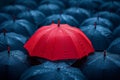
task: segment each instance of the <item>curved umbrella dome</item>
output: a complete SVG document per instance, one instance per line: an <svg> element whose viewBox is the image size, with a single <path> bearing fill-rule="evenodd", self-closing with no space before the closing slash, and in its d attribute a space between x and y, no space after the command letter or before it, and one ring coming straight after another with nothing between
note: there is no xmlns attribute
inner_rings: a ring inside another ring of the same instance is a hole
<svg viewBox="0 0 120 80"><path fill-rule="evenodd" d="M81 8L71 7L73 8L68 8L68 9L64 11L64 14L70 15L74 17L79 23L80 24L86 19L90 17L91 16L89 12L86 10L82 8Z"/></svg>
<svg viewBox="0 0 120 80"><path fill-rule="evenodd" d="M79 69L71 67L68 65L64 63L60 63L46 62L47 63L43 63L43 64L32 67L29 69L21 76L20 80L86 80L85 76L83 75Z"/></svg>
<svg viewBox="0 0 120 80"><path fill-rule="evenodd" d="M86 56L91 53L95 51L94 50L91 43L87 37L85 36L83 32L78 29L74 27L72 27L66 24L50 24L52 25L44 26L38 29L35 33L27 42L24 46L28 51L30 55L30 56L34 56L47 59L54 61L57 60L76 59L79 59L85 56ZM34 45L33 43L34 41Z"/></svg>
<svg viewBox="0 0 120 80"><path fill-rule="evenodd" d="M42 25L49 25L53 22L57 24L58 23L58 19L60 19L61 24L69 24L71 26L78 27L79 25L78 21L73 17L69 15L63 14L55 14L57 15L52 15L48 17L44 20Z"/></svg>

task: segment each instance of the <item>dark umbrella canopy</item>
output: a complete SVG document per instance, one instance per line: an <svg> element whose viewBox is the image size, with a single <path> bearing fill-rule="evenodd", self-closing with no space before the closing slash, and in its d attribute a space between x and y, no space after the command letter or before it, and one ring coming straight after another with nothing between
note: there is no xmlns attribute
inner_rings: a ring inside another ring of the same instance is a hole
<svg viewBox="0 0 120 80"><path fill-rule="evenodd" d="M5 22L0 25L0 31L1 33L4 28L7 32L13 32L24 35L24 36L29 37L33 34L36 28L35 27L37 26L35 26L31 23L25 20L21 20L23 19L19 20L10 20Z"/></svg>
<svg viewBox="0 0 120 80"><path fill-rule="evenodd" d="M114 1L109 1L111 2L107 2L101 5L100 9L101 11L105 11L116 12L120 7L120 2Z"/></svg>
<svg viewBox="0 0 120 80"><path fill-rule="evenodd" d="M11 47L11 50L24 50L23 46L27 39L23 36L15 33L10 32L12 33L1 33L0 36L0 51L2 51L6 50L8 45Z"/></svg>
<svg viewBox="0 0 120 80"><path fill-rule="evenodd" d="M69 25L78 27L79 25L78 21L75 19L73 19L75 18L69 15L63 14L55 14L57 15L52 15L48 17L44 20L42 25L49 25L53 22L57 24L58 23L58 19L60 19L60 23L63 24L69 24Z"/></svg>
<svg viewBox="0 0 120 80"><path fill-rule="evenodd" d="M120 26L118 26L118 27L114 29L113 33L114 39L120 37Z"/></svg>
<svg viewBox="0 0 120 80"><path fill-rule="evenodd" d="M120 55L120 37L116 39L110 44L110 45L107 50L109 51L107 52L115 53Z"/></svg>
<svg viewBox="0 0 120 80"><path fill-rule="evenodd" d="M57 5L53 4L42 4L44 5L40 5L38 8L38 10L42 12L47 16L49 16L53 14L57 14L61 13L61 12L63 9Z"/></svg>
<svg viewBox="0 0 120 80"><path fill-rule="evenodd" d="M114 13L106 11L102 11L104 12L99 12L95 14L96 18L97 16L108 19L109 20L114 24L114 28L118 26L120 21L120 16Z"/></svg>
<svg viewBox="0 0 120 80"><path fill-rule="evenodd" d="M55 4L63 8L65 8L65 7L64 3L60 0L41 0L40 4L38 5L47 4Z"/></svg>
<svg viewBox="0 0 120 80"><path fill-rule="evenodd" d="M79 23L80 24L86 19L90 17L91 16L89 12L86 10L82 8L79 8L73 7L71 8L70 8L64 11L64 14L70 15L74 17Z"/></svg>
<svg viewBox="0 0 120 80"><path fill-rule="evenodd" d="M28 9L24 6L20 5L10 5L3 7L1 10L1 12L4 12L9 14L13 16L14 15L15 17L18 13L26 11Z"/></svg>
<svg viewBox="0 0 120 80"><path fill-rule="evenodd" d="M18 15L17 17L20 19L25 19L31 22L32 23L33 23L38 26L40 26L42 22L45 18L46 17L42 12L35 10L31 10L29 11L23 12Z"/></svg>
<svg viewBox="0 0 120 80"><path fill-rule="evenodd" d="M69 3L70 6L75 6L73 7L77 6L75 7L80 7L88 10L92 13L96 12L97 10L98 12L99 6L104 2L101 0L70 0Z"/></svg>
<svg viewBox="0 0 120 80"><path fill-rule="evenodd" d="M85 26L92 25L96 23L96 25L100 25L111 30L113 30L113 25L108 19L102 18L98 16L99 17L94 17L86 19L81 25L81 26Z"/></svg>
<svg viewBox="0 0 120 80"><path fill-rule="evenodd" d="M80 68L83 73L88 79L89 80L120 80L120 76L119 78L120 74L120 56L116 54L109 53L103 52L95 52L94 54L89 56L86 61L86 62L83 63L80 67Z"/></svg>
<svg viewBox="0 0 120 80"><path fill-rule="evenodd" d="M37 7L37 2L36 4L35 0L16 0L15 3L16 4L18 4L26 6L27 8L34 9Z"/></svg>
<svg viewBox="0 0 120 80"><path fill-rule="evenodd" d="M27 55L21 51L17 50L12 50L14 51L6 51L0 52L0 79L3 80L18 80L23 72L29 68L31 66L29 64Z"/></svg>
<svg viewBox="0 0 120 80"><path fill-rule="evenodd" d="M73 68L68 65L67 65L64 63L57 63L48 62L44 63L40 65L35 66L27 70L22 76L20 80L86 80L86 79L80 71L79 69Z"/></svg>
<svg viewBox="0 0 120 80"><path fill-rule="evenodd" d="M0 24L4 22L5 21L12 19L12 17L8 14L4 13L0 13Z"/></svg>
<svg viewBox="0 0 120 80"><path fill-rule="evenodd" d="M79 28L87 35L87 36L91 41L95 49L95 50L100 51L102 51L106 49L109 45L112 40L113 36L112 38L112 32L108 29L102 26L98 25L90 25L88 26L83 26Z"/></svg>

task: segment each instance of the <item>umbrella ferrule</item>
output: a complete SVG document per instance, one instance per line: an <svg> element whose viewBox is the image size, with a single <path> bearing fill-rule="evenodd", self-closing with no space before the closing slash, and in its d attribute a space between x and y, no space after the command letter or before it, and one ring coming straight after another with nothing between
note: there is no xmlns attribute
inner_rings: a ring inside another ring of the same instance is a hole
<svg viewBox="0 0 120 80"><path fill-rule="evenodd" d="M95 21L94 26L96 30L96 27L97 23Z"/></svg>
<svg viewBox="0 0 120 80"><path fill-rule="evenodd" d="M58 19L58 27L60 27L60 19Z"/></svg>
<svg viewBox="0 0 120 80"><path fill-rule="evenodd" d="M52 24L54 24L54 21L52 19Z"/></svg>
<svg viewBox="0 0 120 80"><path fill-rule="evenodd" d="M3 33L5 37L6 34L6 29L3 29Z"/></svg>
<svg viewBox="0 0 120 80"><path fill-rule="evenodd" d="M106 53L107 53L105 49L104 52L104 61L106 57Z"/></svg>
<svg viewBox="0 0 120 80"><path fill-rule="evenodd" d="M8 53L10 53L10 46L7 47Z"/></svg>

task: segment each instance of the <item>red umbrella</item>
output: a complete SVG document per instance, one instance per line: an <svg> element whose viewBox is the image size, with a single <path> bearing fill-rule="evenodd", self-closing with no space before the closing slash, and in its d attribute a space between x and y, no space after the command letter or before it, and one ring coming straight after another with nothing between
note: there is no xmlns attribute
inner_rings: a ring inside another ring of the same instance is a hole
<svg viewBox="0 0 120 80"><path fill-rule="evenodd" d="M75 59L79 59L83 57L88 55L90 53L94 52L93 46L92 45L90 41L85 35L82 31L74 27L72 27L67 24L60 24L60 20L57 24L52 23L51 25L42 27L36 31L33 35L27 42L24 46L28 51L31 57L32 56L36 56L42 58L48 59L54 61L54 60L58 60Z"/></svg>

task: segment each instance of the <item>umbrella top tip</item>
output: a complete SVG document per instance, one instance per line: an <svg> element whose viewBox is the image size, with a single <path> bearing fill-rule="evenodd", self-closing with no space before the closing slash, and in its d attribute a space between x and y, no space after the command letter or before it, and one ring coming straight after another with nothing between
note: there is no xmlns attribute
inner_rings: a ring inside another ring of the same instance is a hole
<svg viewBox="0 0 120 80"><path fill-rule="evenodd" d="M60 27L60 19L58 19L58 27Z"/></svg>
<svg viewBox="0 0 120 80"><path fill-rule="evenodd" d="M10 53L10 46L8 44L7 49L8 53Z"/></svg>
<svg viewBox="0 0 120 80"><path fill-rule="evenodd" d="M3 30L4 36L5 36L7 31L6 30L4 27Z"/></svg>
<svg viewBox="0 0 120 80"><path fill-rule="evenodd" d="M104 54L104 59L106 57L107 51L105 49L103 52Z"/></svg>
<svg viewBox="0 0 120 80"><path fill-rule="evenodd" d="M96 26L97 24L98 23L94 22L94 27L96 30Z"/></svg>

